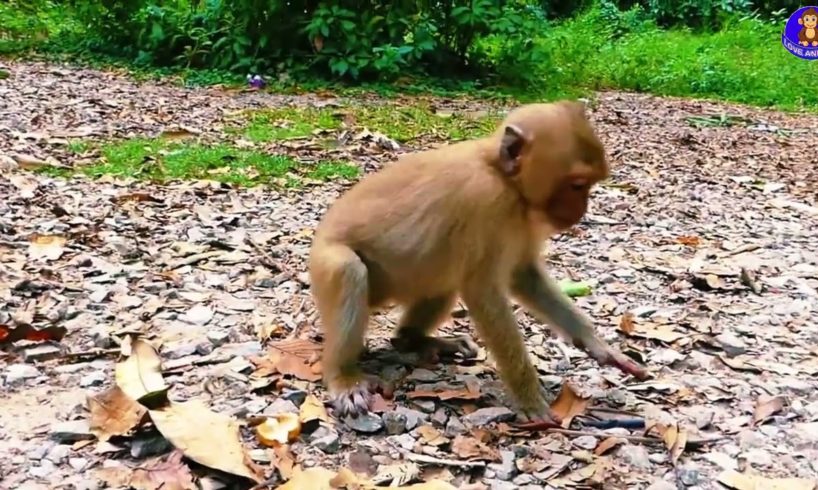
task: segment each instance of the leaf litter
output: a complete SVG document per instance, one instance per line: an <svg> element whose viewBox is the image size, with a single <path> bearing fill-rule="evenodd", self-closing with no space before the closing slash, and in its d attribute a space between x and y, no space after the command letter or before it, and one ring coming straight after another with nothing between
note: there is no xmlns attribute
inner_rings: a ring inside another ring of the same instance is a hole
<svg viewBox="0 0 818 490"><path fill-rule="evenodd" d="M152 183L108 177L63 179L32 172L93 163L94 151L71 152L59 138L89 142L159 134L180 141L239 141L224 131L234 112L257 107L317 106L342 99L333 94L281 95L178 87L167 81L136 83L116 73L63 67L34 62L3 61L15 74L0 89L0 161L9 163L0 174L0 341L3 425L4 483L10 486L69 484L86 486L94 480L139 488L202 488L216 481L248 488L258 482L269 488L330 488L341 483L366 488L391 484L400 488L571 488L604 483L612 488L648 488L663 482L701 488L814 488L818 471L818 350L811 347L818 338L818 190L812 145L816 116L779 113L707 102L601 92L592 115L612 159L612 183L596 189L587 220L549 245L548 267L606 338L651 367L655 380L637 384L550 336L548 328L521 311L517 316L526 334L528 347L565 425L535 432L514 427L504 406L509 399L489 360L430 366L423 373L388 347L395 314L375 315L362 368L397 383L390 400L376 395L376 416L355 430L333 417L321 382L320 333L305 274L311 231L326 208L349 183L328 181L299 188L237 188L209 181ZM354 127L347 133L379 136L346 139L328 149L315 143L323 134L263 147L309 159L345 158L372 172L401 152L441 143L433 133L398 144L385 128ZM804 130L785 135L755 132L743 125L690 126L686 118L725 112L759 123ZM437 114L477 113L487 108L480 101L430 99ZM466 312L456 314L440 329L447 334L473 332ZM409 105L414 99L361 96L355 103ZM277 421L268 447L255 434L261 421Z"/></svg>

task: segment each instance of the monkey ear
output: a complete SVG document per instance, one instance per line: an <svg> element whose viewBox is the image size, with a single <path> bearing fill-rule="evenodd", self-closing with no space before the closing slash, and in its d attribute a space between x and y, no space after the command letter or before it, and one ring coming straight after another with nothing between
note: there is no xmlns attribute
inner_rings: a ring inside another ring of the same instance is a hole
<svg viewBox="0 0 818 490"><path fill-rule="evenodd" d="M501 140L499 160L501 170L507 175L511 176L515 175L519 172L521 163L520 158L524 145L528 142L520 128L514 125L508 125L504 128L504 132Z"/></svg>
<svg viewBox="0 0 818 490"><path fill-rule="evenodd" d="M803 18L799 18L797 22L798 22L799 25L803 25Z"/></svg>

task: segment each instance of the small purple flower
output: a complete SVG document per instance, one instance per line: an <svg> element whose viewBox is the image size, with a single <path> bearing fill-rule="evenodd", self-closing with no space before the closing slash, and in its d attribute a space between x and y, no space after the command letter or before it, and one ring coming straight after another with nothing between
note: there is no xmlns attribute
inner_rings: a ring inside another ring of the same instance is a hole
<svg viewBox="0 0 818 490"><path fill-rule="evenodd" d="M252 87L256 89L261 89L266 85L266 81L259 75L252 75L248 74L247 76L248 84Z"/></svg>

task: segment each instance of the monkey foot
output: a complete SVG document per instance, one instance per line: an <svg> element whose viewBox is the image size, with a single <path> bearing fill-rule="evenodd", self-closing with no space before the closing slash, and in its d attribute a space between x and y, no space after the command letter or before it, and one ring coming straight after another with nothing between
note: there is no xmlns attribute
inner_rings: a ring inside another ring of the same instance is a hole
<svg viewBox="0 0 818 490"><path fill-rule="evenodd" d="M466 359L475 358L479 350L479 346L468 335L449 337L415 336L399 336L392 338L392 343L396 350L400 352L414 352L418 354L422 362L433 363L439 362L441 357L452 357L459 353Z"/></svg>
<svg viewBox="0 0 818 490"><path fill-rule="evenodd" d="M387 398L391 397L392 391L391 386L376 376L369 375L362 376L356 381L347 383L346 387L332 389L332 402L334 409L334 415L339 418L344 418L348 416L355 418L368 412L372 401L372 394L378 392L384 394Z"/></svg>

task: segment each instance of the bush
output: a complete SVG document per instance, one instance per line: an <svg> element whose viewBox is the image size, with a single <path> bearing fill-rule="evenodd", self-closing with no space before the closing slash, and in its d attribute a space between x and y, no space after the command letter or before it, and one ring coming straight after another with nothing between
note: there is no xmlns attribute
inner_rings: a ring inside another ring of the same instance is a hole
<svg viewBox="0 0 818 490"><path fill-rule="evenodd" d="M408 72L419 72L438 75L475 74L492 68L477 45L484 36L495 36L505 51L524 49L531 28L526 25L539 10L526 0L476 0L418 1L336 0L292 2L281 0L75 0L77 12L89 31L88 47L96 51L123 54L139 62L159 66L207 67L235 71L308 70L314 73L359 79L395 77Z"/></svg>

